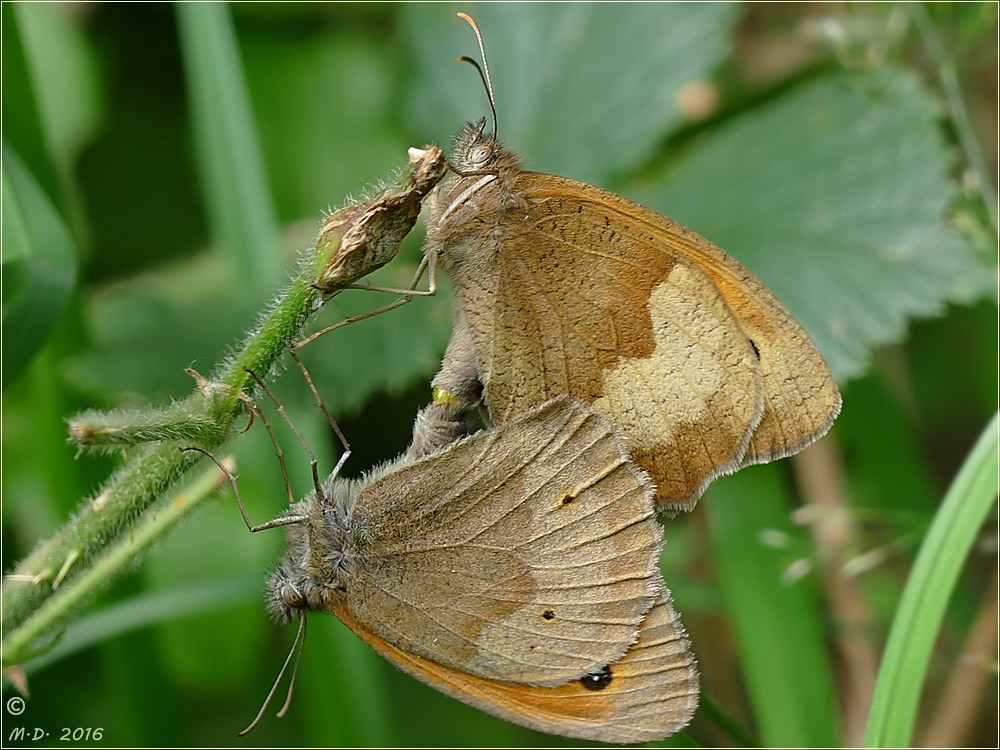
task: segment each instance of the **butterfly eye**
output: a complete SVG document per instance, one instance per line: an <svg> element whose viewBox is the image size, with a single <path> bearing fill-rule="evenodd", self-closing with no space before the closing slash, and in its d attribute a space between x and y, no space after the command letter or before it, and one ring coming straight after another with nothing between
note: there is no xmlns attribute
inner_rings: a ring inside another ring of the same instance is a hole
<svg viewBox="0 0 1000 750"><path fill-rule="evenodd" d="M301 608L305 605L305 601L301 593L290 583L284 586L282 590L282 598L285 604L289 607L295 609Z"/></svg>
<svg viewBox="0 0 1000 750"><path fill-rule="evenodd" d="M481 143L472 149L470 156L471 164L476 167L481 166L488 162L492 155L492 147L486 143Z"/></svg>

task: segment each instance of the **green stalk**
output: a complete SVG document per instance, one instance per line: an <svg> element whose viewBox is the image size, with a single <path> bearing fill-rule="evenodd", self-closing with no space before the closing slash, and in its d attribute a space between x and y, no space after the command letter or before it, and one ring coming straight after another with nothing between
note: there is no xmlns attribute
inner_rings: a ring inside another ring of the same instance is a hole
<svg viewBox="0 0 1000 750"><path fill-rule="evenodd" d="M169 440L152 446L139 448L137 454L110 478L95 498L85 501L61 531L40 546L17 566L12 576L8 576L2 595L4 618L4 663L15 663L24 654L8 649L7 640L55 591L52 584L60 580L64 586L79 577L79 568L88 568L106 545L116 540L182 477L201 456L191 452L182 452L180 448L190 444ZM262 324L250 335L213 394L196 393L184 402L189 412L199 412L219 429L199 446L211 452L231 435L238 418L245 413L238 394L252 392L254 383L242 368L247 367L261 374L267 374L294 341L304 322L321 301L319 292L308 285L316 273L311 266L304 269L263 319ZM104 425L96 421L87 431L96 435L107 432Z"/></svg>
<svg viewBox="0 0 1000 750"><path fill-rule="evenodd" d="M247 369L265 377L297 339L306 320L328 299L393 258L415 222L421 201L445 174L446 162L440 148L428 147L422 151L411 151L409 172L402 174L395 184L362 203L348 205L331 215L324 224L315 248L307 254L293 283L265 310L234 356L216 365L214 381L197 380L197 392L179 404L162 409L101 414L92 411L71 421L71 435L83 447L106 447L156 439L164 442L138 448L129 463L115 473L94 498L86 500L58 534L40 545L8 575L2 594L4 665L16 664L27 656L31 641L44 634L29 623L45 607L47 623L57 623L91 591L92 568L105 557L109 548L127 538L135 523L153 508L155 513L170 501L166 494L200 456L179 449L197 441L204 450L216 450L243 424L244 398L252 398L256 386ZM342 275L328 273L332 266L348 268ZM86 591L66 593L66 589L80 586ZM316 288L321 275L324 289Z"/></svg>
<svg viewBox="0 0 1000 750"><path fill-rule="evenodd" d="M9 657L14 664L20 662L29 656L32 645L46 633L59 624L65 614L104 586L106 582L138 555L142 553L179 521L219 488L220 480L227 481L218 468L213 467L210 471L205 472L177 496L148 514L134 528L130 534L102 551L83 574L77 577L73 586L58 587L50 598L23 623L4 644L5 659Z"/></svg>
<svg viewBox="0 0 1000 750"><path fill-rule="evenodd" d="M908 747L911 742L918 704L932 650L947 605L963 565L988 513L996 501L1000 469L998 462L998 429L1000 418L996 415L981 435L949 488L920 549L894 617L875 687L865 738L865 747Z"/></svg>

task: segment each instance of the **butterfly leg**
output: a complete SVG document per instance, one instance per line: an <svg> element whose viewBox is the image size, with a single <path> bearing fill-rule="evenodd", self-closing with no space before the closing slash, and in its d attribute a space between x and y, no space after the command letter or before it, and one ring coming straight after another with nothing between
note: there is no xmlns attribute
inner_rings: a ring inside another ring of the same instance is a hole
<svg viewBox="0 0 1000 750"><path fill-rule="evenodd" d="M262 524L252 524L238 488L237 478L225 463L210 452L197 446L187 446L179 449L183 452L192 451L201 453L211 459L229 480L234 492L240 512L249 531L254 532L272 528L300 523L306 520L306 516L295 514L282 515Z"/></svg>
<svg viewBox="0 0 1000 750"><path fill-rule="evenodd" d="M300 369L307 384L316 400L317 404L324 414L331 428L342 444L343 451L335 467L332 472L331 476L338 476L344 464L352 452L349 442L330 412L320 394L308 370L293 348L288 352Z"/></svg>
<svg viewBox="0 0 1000 750"><path fill-rule="evenodd" d="M280 415L289 426L309 457L314 487L318 496L323 497L323 492L318 472L318 460L306 441L288 415L284 407L260 377L253 370L247 369L247 371L259 386L267 395L276 406ZM281 458L283 453L276 440L274 442ZM274 434L268 430L274 440ZM258 408L258 415L262 414ZM285 476L287 483L287 472Z"/></svg>
<svg viewBox="0 0 1000 750"><path fill-rule="evenodd" d="M346 318L322 329L295 343L291 347L293 351L306 345L329 332L353 323L399 308L416 297L434 296L437 292L436 265L436 255L431 255L423 258L418 266L410 286L405 289L367 285L350 285L343 288L357 289L398 294L403 296L389 304L368 312ZM420 290L416 288L426 269L428 276L428 290ZM342 290L339 290L326 299L332 298Z"/></svg>
<svg viewBox="0 0 1000 750"><path fill-rule="evenodd" d="M179 449L183 452L193 451L201 453L211 459L229 480L234 492L240 512L248 529L252 532L299 522L304 519L300 516L283 515L262 524L252 524L238 488L236 477L226 463L209 451L197 446L184 446ZM240 391L237 396L246 409L249 418L246 426L238 431L247 432L258 417L262 422L276 451L290 507L295 501L289 478L284 452L276 438L270 423L265 414L249 395ZM208 380L191 367L185 371L195 379L198 389L205 392L221 386ZM260 382L255 373L248 371L256 380Z"/></svg>
<svg viewBox="0 0 1000 750"><path fill-rule="evenodd" d="M471 433L464 414L450 402L445 400L435 400L419 411L414 423L412 443L407 450L406 455L415 460L419 459Z"/></svg>
<svg viewBox="0 0 1000 750"><path fill-rule="evenodd" d="M433 400L419 412L414 424L413 438L406 454L416 459L440 449L471 432L470 423L476 410L481 404L481 388L478 376L478 367L469 329L462 318L456 317L452 333L439 371L432 382Z"/></svg>

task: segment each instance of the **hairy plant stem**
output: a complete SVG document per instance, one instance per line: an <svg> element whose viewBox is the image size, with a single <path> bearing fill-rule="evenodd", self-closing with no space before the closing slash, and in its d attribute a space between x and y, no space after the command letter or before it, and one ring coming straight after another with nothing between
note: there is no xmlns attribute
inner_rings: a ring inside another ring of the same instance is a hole
<svg viewBox="0 0 1000 750"><path fill-rule="evenodd" d="M59 587L4 643L4 651L11 650L15 655L24 654L29 655L34 644L63 619L65 612L71 609L98 590L119 570L140 554L222 485L228 486L228 477L216 466L196 479L179 494L150 509L134 527L131 534L119 538L117 542L102 549L93 559L91 565L75 579L74 584ZM227 467L231 472L235 468L231 460L226 460Z"/></svg>
<svg viewBox="0 0 1000 750"><path fill-rule="evenodd" d="M103 550L115 542L147 511L159 502L168 502L164 495L202 456L179 450L190 443L171 440L137 449L129 461L111 476L97 496L83 503L75 514L57 534L39 546L8 575L3 590L4 663L16 663L24 657L24 650L10 649L10 641L19 627L61 588L71 585L83 576ZM213 450L228 438L244 408L238 394L251 391L254 385L244 367L262 373L268 373L293 340L319 300L319 292L308 285L315 272L311 264L303 270L246 341L241 351L223 371L212 392L196 392L182 403L191 411L201 413L218 428L215 438L204 442L202 448Z"/></svg>
<svg viewBox="0 0 1000 750"><path fill-rule="evenodd" d="M244 399L251 398L257 385L247 370L266 376L298 337L305 322L329 298L392 259L415 222L423 199L444 174L447 164L440 149L410 150L410 171L401 175L395 184L367 200L341 208L325 221L315 247L304 257L294 281L265 310L234 356L216 365L210 381L196 375L197 390L186 399L166 408L107 413L87 412L71 421L70 436L82 447L106 448L156 439L161 442L132 449L129 462L113 474L95 497L86 500L58 533L42 543L7 576L2 594L4 666L17 664L27 658L45 629L34 616L43 609L49 630L63 621L93 588L95 563L107 559L108 549L128 543L135 524L156 514L172 501L169 490L202 456L179 449L193 444L210 451L222 445L243 424ZM134 555L118 558L114 571L102 570L102 578L109 581ZM329 272L333 265L346 269L338 274ZM322 290L315 284L322 274Z"/></svg>

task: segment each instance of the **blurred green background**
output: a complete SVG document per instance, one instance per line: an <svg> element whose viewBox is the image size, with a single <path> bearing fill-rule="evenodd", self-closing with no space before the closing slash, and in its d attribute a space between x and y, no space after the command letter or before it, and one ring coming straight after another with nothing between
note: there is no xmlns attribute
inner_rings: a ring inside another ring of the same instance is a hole
<svg viewBox="0 0 1000 750"><path fill-rule="evenodd" d="M667 522L662 568L698 655L707 700L687 733L664 744L818 746L860 743L876 671L903 585L950 482L997 407L996 204L996 4L232 4L3 4L3 565L6 572L92 495L123 456L73 455L64 421L78 409L166 403L191 391L186 366L208 373L287 279L326 211L405 165L407 146L438 142L489 111L478 77L454 57L479 54L473 36L454 11L470 11L483 29L497 98L500 136L535 169L585 180L636 198L717 242L761 277L813 334L843 388L844 409L830 436L800 459L749 469L714 484L693 514ZM52 733L34 746L57 745L62 727L104 727L102 744L115 746L570 745L493 719L400 675L330 617L312 616L295 698L287 718L268 716L250 738L236 740L273 681L294 633L268 621L260 594L265 573L281 552L282 532L247 533L228 488L161 539L59 632L55 649L25 664L32 696L18 724ZM403 449L449 334L448 291L328 335L305 349L306 363L356 450L345 470L351 476ZM988 746L996 743L996 509L975 537L934 643L914 743ZM241 492L255 522L274 517L286 499L273 447L256 427L226 447L237 461ZM328 471L336 461L331 438L297 371L274 385ZM392 300L357 290L340 296L318 317L329 322ZM397 261L374 277L383 284L406 284L419 258L419 228ZM282 429L297 495L309 487L307 461Z"/></svg>

